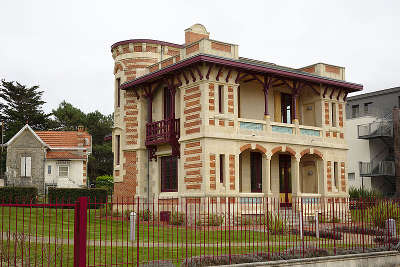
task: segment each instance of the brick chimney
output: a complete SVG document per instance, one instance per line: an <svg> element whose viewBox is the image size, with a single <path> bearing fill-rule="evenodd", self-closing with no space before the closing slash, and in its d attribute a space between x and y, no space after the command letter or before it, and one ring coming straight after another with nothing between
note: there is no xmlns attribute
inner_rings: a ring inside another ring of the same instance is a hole
<svg viewBox="0 0 400 267"><path fill-rule="evenodd" d="M195 24L189 28L185 30L185 45L187 45L205 38L208 39L209 37L209 32L207 32L206 27L201 24Z"/></svg>

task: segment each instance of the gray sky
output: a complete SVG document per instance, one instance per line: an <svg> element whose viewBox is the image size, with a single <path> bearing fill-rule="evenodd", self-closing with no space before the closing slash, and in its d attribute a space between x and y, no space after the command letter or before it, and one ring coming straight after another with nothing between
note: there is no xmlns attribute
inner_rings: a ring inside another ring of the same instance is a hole
<svg viewBox="0 0 400 267"><path fill-rule="evenodd" d="M205 25L212 39L239 44L239 55L292 67L300 67L319 62L323 62L346 67L346 80L364 84L364 92L400 86L400 1L366 1L335 0L297 1L232 1L172 1L118 1L114 0L100 1L90 1L0 0L0 79L15 80L28 85L39 85L44 92L45 108L48 112L64 99L86 112L97 110L107 114L113 112L113 62L109 46L118 41L137 38L148 38L184 44L184 30L197 22Z"/></svg>

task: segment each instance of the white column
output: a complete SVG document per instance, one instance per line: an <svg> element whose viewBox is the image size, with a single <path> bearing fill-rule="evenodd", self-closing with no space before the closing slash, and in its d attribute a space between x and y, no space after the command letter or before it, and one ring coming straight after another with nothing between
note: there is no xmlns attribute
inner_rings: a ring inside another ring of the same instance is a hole
<svg viewBox="0 0 400 267"><path fill-rule="evenodd" d="M300 191L300 182L299 184L300 176L300 158L296 157L292 157L292 174L293 172L292 181L292 194L296 195L294 196L299 196L301 192Z"/></svg>
<svg viewBox="0 0 400 267"><path fill-rule="evenodd" d="M263 176L263 180L262 185L263 183L263 193L268 194L268 195L271 194L271 188L270 186L271 182L270 178L271 170L271 159L269 156L265 156L265 175Z"/></svg>

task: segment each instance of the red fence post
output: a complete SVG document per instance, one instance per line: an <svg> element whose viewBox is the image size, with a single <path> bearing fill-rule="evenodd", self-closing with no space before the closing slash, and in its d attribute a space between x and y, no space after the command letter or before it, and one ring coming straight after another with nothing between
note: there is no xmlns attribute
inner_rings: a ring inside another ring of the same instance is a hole
<svg viewBox="0 0 400 267"><path fill-rule="evenodd" d="M79 197L75 205L75 212L74 235L74 267L86 267L86 247L87 235L86 237L87 231L87 215L88 197Z"/></svg>

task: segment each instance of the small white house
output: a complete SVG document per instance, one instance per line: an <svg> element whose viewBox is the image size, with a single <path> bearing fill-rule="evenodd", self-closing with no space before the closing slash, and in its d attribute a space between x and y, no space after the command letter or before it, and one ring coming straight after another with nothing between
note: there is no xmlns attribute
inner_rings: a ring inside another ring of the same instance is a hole
<svg viewBox="0 0 400 267"><path fill-rule="evenodd" d="M88 157L92 150L92 140L91 135L86 132L83 127L78 127L78 131L34 131L29 125L25 125L18 133L7 142L7 164L6 162L7 185L24 186L37 186L40 192L45 192L47 187L52 186L67 188L82 187L86 186L87 182L87 167Z"/></svg>

